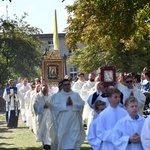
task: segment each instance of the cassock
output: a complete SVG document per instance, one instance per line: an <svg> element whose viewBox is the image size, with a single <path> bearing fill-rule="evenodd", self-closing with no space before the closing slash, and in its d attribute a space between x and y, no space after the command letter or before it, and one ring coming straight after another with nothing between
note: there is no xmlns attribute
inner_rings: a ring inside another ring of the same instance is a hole
<svg viewBox="0 0 150 150"><path fill-rule="evenodd" d="M112 135L113 139L112 137L112 142L115 146L115 150L144 150L141 143L129 143L129 139L133 134L138 133L138 135L141 135L141 132L145 118L144 118L140 116L137 117L137 119L133 119L128 115L118 121L115 126L113 130L111 131L113 132Z"/></svg>
<svg viewBox="0 0 150 150"><path fill-rule="evenodd" d="M44 109L45 102L46 103L52 103L50 102L51 98L50 96L44 96L42 92L40 92L40 93L36 95L34 103L34 110L36 114L37 126L36 136L36 140L37 142L41 142L45 145L51 145L52 150L54 146L53 135L54 137L56 133L55 133L53 121L52 116L52 114L50 109Z"/></svg>
<svg viewBox="0 0 150 150"><path fill-rule="evenodd" d="M144 150L150 150L150 116L148 116L145 121L143 126L141 136L141 140Z"/></svg>
<svg viewBox="0 0 150 150"><path fill-rule="evenodd" d="M89 127L87 138L88 142L93 150L100 150L101 148L101 144L102 142L100 138L98 138L96 130L97 122L96 118L95 120L92 121Z"/></svg>
<svg viewBox="0 0 150 150"><path fill-rule="evenodd" d="M102 150L115 150L114 148L114 144L113 146L111 136L111 131L116 124L118 120L119 120L125 116L127 115L127 111L124 109L118 106L116 108L112 108L109 104L109 106L101 112L98 116L96 120L97 120L97 125L96 130L98 138L99 138L103 141L102 144Z"/></svg>
<svg viewBox="0 0 150 150"><path fill-rule="evenodd" d="M72 90L69 92L65 92L64 90L60 90L62 91L58 93L53 97L53 104L52 102L53 107L57 124L57 132L58 142L58 146L57 150L68 149L68 150L71 149L79 150L85 138L85 134L84 129L82 125L82 113L84 105L84 101L81 98L77 92L73 92ZM73 103L73 105L71 106L66 106L67 99L69 98L70 97Z"/></svg>
<svg viewBox="0 0 150 150"><path fill-rule="evenodd" d="M14 128L12 127L16 128L18 125L19 109L20 109L19 100L21 96L21 95L17 89L17 87L8 87L4 90L3 97L6 102L6 115L7 127ZM14 96L9 96L12 94L14 94Z"/></svg>
<svg viewBox="0 0 150 150"><path fill-rule="evenodd" d="M142 116L143 113L143 109L145 104L146 98L146 97L140 90L140 89L135 88L137 87L133 87L133 89L130 89L126 87L121 91L123 94L123 103L125 103L125 100L130 96L131 92L133 92L133 96L138 100L139 112Z"/></svg>

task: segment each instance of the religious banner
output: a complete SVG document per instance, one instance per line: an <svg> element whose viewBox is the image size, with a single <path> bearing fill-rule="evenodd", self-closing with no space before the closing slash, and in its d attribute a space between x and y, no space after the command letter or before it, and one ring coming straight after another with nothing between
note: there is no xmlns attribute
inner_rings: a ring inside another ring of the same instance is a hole
<svg viewBox="0 0 150 150"><path fill-rule="evenodd" d="M103 66L105 67L101 67L101 81L103 82L104 86L108 86L106 87L110 86L114 86L116 83L116 68L113 66Z"/></svg>
<svg viewBox="0 0 150 150"><path fill-rule="evenodd" d="M58 51L50 50L49 52L48 50L42 60L42 77L46 82L47 83L50 85L55 85L59 82L64 78L64 62Z"/></svg>

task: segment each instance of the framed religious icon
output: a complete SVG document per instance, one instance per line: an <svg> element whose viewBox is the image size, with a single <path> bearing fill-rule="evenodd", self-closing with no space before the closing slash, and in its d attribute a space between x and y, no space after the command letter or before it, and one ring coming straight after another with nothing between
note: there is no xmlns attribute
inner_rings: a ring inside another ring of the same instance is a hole
<svg viewBox="0 0 150 150"><path fill-rule="evenodd" d="M48 50L50 51L45 51L45 52L42 56L42 79L44 79L45 83L49 85L50 88L54 87L54 88L58 86L58 84L64 77L64 61L62 57L62 55L61 57L59 51L53 50Z"/></svg>
<svg viewBox="0 0 150 150"><path fill-rule="evenodd" d="M101 81L103 82L104 86L114 86L116 83L116 68L113 66L103 66L105 67L101 67Z"/></svg>
<svg viewBox="0 0 150 150"><path fill-rule="evenodd" d="M47 69L48 69L47 73L49 73L47 75L48 79L58 79L59 75L59 65L57 64L47 64Z"/></svg>
<svg viewBox="0 0 150 150"><path fill-rule="evenodd" d="M59 82L64 78L64 66L63 61L62 59L56 60L54 60L50 59L52 60L44 59L46 60L42 60L42 79L44 79L46 83L50 85L54 84L55 85Z"/></svg>

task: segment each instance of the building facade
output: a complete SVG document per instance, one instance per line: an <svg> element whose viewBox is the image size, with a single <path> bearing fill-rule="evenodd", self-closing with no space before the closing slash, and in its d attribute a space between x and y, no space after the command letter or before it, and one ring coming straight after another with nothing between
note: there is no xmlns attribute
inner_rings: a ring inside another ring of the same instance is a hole
<svg viewBox="0 0 150 150"><path fill-rule="evenodd" d="M65 33L60 33L58 34L59 42L59 51L60 55L64 61L65 66L64 71L64 75L68 75L69 76L74 80L77 75L78 70L77 69L75 66L68 63L68 60L71 54L71 51L68 49L67 48L65 44ZM54 49L53 38L53 34L39 34L41 35L37 35L41 40L43 44L42 43L41 50L41 52L42 50L44 55L45 51L55 50Z"/></svg>

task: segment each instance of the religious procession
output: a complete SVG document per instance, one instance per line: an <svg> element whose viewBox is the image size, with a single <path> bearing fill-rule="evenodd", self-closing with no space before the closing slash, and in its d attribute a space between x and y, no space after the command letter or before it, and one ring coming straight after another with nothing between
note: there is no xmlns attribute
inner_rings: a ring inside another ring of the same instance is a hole
<svg viewBox="0 0 150 150"><path fill-rule="evenodd" d="M14 14L15 19L11 19L8 12L8 5L6 5L6 18L0 17L0 29L1 33L0 40L0 83L3 83L3 88L0 92L0 110L4 111L7 131L5 137L0 136L0 140L3 138L6 142L13 137L7 137L18 130L22 130L25 128L20 128L20 121L33 136L35 142L41 145L41 150L143 150L150 150L150 60L150 0L140 0L134 1L128 0L124 1L108 0L87 1L73 0L71 4L64 6L67 11L68 18L65 26L62 31L58 33L56 9L54 15L54 21L53 34L48 34L49 30L43 34L42 30L45 25L51 25L48 21L52 13L47 11L55 4L59 12L59 22L62 26L64 19L64 9L61 10L56 0L53 4L51 1L37 1L33 2L32 6L27 6L29 9L38 10L31 19L37 27L33 27L25 20L29 13L25 13L20 19ZM13 1L16 10L25 10L21 6L25 5L25 1ZM82 145L86 141L89 147L86 149L82 149ZM13 147L13 150L24 150L23 143L20 148ZM6 150L6 143L0 141L0 149L2 144ZM30 144L30 139L27 138L22 142ZM36 150L31 146L25 150ZM41 22L36 24L35 19ZM68 1L62 0L63 4ZM41 24L41 29L37 26ZM38 7L34 6L39 3Z"/></svg>
<svg viewBox="0 0 150 150"><path fill-rule="evenodd" d="M22 120L35 136L35 141L40 142L44 150L79 150L84 140L87 140L92 150L137 150L150 150L150 105L150 69L146 66L141 72L141 74L131 73L121 73L113 75L112 70L104 70L104 77L101 72L99 73L89 73L86 79L85 73L79 73L74 81L67 75L59 82L57 87L50 87L45 81L45 79L37 78L29 82L27 78L18 77L18 84L12 78L8 82L8 86L4 89L3 98L6 103L6 120L8 128L17 128L19 115ZM112 83L113 81L115 84L111 86L104 83Z"/></svg>

